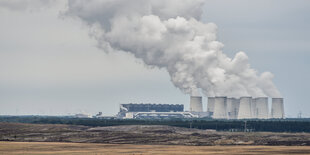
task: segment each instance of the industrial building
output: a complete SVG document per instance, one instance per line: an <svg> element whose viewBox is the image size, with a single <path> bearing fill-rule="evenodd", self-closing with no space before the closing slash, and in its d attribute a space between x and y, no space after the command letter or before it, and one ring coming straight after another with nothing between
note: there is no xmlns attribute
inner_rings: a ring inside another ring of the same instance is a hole
<svg viewBox="0 0 310 155"><path fill-rule="evenodd" d="M191 96L190 99L190 111L193 112L201 112L203 111L202 98L201 96Z"/></svg>
<svg viewBox="0 0 310 155"><path fill-rule="evenodd" d="M211 114L209 115L213 115L214 111L215 97L208 97L207 113L208 112Z"/></svg>
<svg viewBox="0 0 310 155"><path fill-rule="evenodd" d="M199 118L199 115L193 114L195 113L187 112L127 112L125 117L123 118L127 119L131 119L135 118L142 119L162 119L169 118L167 119L174 118Z"/></svg>
<svg viewBox="0 0 310 155"><path fill-rule="evenodd" d="M227 110L227 97L224 97L220 96L222 97L217 97L215 98L214 107L213 118L220 119L225 119L229 118L226 116L228 115Z"/></svg>
<svg viewBox="0 0 310 155"><path fill-rule="evenodd" d="M271 115L272 118L284 118L284 111L283 98L272 98L272 102Z"/></svg>
<svg viewBox="0 0 310 155"><path fill-rule="evenodd" d="M248 96L237 98L231 98L223 96L208 97L208 102L207 107L205 112L203 108L202 96L191 96L189 102L190 104L189 111L184 111L184 105L180 104L137 104L133 103L125 104L120 104L120 111L117 116L119 118L139 118L143 119L148 118L148 119L157 118L202 118L225 119L281 119L285 118L284 109L283 98L272 98L271 110L269 110L268 97L259 97L255 98Z"/></svg>
<svg viewBox="0 0 310 155"><path fill-rule="evenodd" d="M240 100L239 108L238 117L236 118L241 119L249 119L253 118L252 115L253 109L252 111L252 106L254 106L252 102L252 97L241 97Z"/></svg>
<svg viewBox="0 0 310 155"><path fill-rule="evenodd" d="M255 99L256 104L256 108L255 112L256 110L255 114L256 118L261 119L267 119L269 118L269 114L268 99L267 97L260 97Z"/></svg>
<svg viewBox="0 0 310 155"><path fill-rule="evenodd" d="M214 97L209 97L208 100L207 112L209 112L210 116L211 117L215 119L283 119L285 118L284 109L283 98L272 98L272 101L271 110L269 110L268 98L266 97L259 97L255 98L249 97L240 97L239 99L235 98L229 98L221 96L218 96Z"/></svg>
<svg viewBox="0 0 310 155"><path fill-rule="evenodd" d="M142 104L129 103L131 104L120 104L120 112L177 112L184 111L184 105L180 104L146 104L140 103Z"/></svg>
<svg viewBox="0 0 310 155"><path fill-rule="evenodd" d="M227 106L226 110L227 108L228 118L231 119L237 119L239 110L240 100L241 99L233 98L227 98Z"/></svg>
<svg viewBox="0 0 310 155"><path fill-rule="evenodd" d="M141 104L134 103L130 103L128 104L120 104L120 112L118 113L118 117L123 118L139 118L152 117L152 116L157 118L166 117L170 117L168 116L174 117L178 117L178 116L182 117L179 113L184 111L184 105L180 104L145 104L141 103Z"/></svg>

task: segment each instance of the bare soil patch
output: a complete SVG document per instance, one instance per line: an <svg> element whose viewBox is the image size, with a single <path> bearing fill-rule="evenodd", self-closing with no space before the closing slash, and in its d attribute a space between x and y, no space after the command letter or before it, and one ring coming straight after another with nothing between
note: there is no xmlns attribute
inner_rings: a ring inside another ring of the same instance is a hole
<svg viewBox="0 0 310 155"><path fill-rule="evenodd" d="M42 154L73 154L78 155L91 154L95 154L99 155L104 154L141 154L145 155L150 154L182 154L195 155L202 154L206 155L210 154L229 154L231 155L248 154L262 155L267 154L276 154L280 155L287 154L310 154L310 146L193 146L171 145L145 145L123 144L104 144L82 143L70 143L48 142L0 142L0 154L21 154L25 155Z"/></svg>

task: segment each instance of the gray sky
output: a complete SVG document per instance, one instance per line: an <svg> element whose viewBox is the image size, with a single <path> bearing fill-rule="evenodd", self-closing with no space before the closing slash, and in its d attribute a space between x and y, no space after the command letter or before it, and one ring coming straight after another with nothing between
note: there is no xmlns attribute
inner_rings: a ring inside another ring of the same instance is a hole
<svg viewBox="0 0 310 155"><path fill-rule="evenodd" d="M189 105L189 97L173 86L167 71L158 69L146 67L141 61L126 53L105 53L96 47L96 41L88 36L88 28L76 20L60 18L59 11L64 9L66 5L62 1L46 3L39 1L28 1L12 3L2 0L0 5L0 114L34 114L57 115L82 112L94 114L100 111L107 115L117 114L119 103L136 102L142 102L184 104L187 110ZM251 66L260 72L269 71L275 75L273 80L285 99L285 111L288 117L296 117L300 110L304 116L310 117L310 104L306 97L310 96L308 89L310 85L307 81L310 77L309 61L310 55L310 2L301 0L293 1L254 1L236 0L232 1L231 0L205 1L202 22L214 22L218 27L218 40L225 44L224 52L231 57L240 50L245 52L249 57Z"/></svg>

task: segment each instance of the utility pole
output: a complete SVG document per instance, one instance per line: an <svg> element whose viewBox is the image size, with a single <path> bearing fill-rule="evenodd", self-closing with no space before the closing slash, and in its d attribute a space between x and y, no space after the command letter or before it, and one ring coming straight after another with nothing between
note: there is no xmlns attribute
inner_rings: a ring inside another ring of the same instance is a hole
<svg viewBox="0 0 310 155"><path fill-rule="evenodd" d="M298 116L298 118L302 118L302 113L303 112L299 111Z"/></svg>
<svg viewBox="0 0 310 155"><path fill-rule="evenodd" d="M247 132L247 121L245 119L244 124L245 122L244 127L244 132Z"/></svg>

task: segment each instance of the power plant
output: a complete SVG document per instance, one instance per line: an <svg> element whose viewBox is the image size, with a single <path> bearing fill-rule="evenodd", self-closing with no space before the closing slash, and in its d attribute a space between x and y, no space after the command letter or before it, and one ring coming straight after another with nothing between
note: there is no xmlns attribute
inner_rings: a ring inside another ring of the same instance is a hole
<svg viewBox="0 0 310 155"><path fill-rule="evenodd" d="M208 97L208 99L207 112L211 115L213 115L214 111L215 99L215 97Z"/></svg>
<svg viewBox="0 0 310 155"><path fill-rule="evenodd" d="M268 114L269 112L268 108L269 110L268 103L268 98L266 97L258 97L260 98L256 98L255 101L256 105L255 110L256 117L259 119L268 119L269 115Z"/></svg>
<svg viewBox="0 0 310 155"><path fill-rule="evenodd" d="M202 101L202 97L200 96L191 96L190 99L190 111L195 112L202 112L203 110Z"/></svg>
<svg viewBox="0 0 310 155"><path fill-rule="evenodd" d="M252 97L242 97L240 98L240 102L238 116L237 118L240 119L249 119L253 118L252 115L253 109L252 111L252 106L254 106L252 102Z"/></svg>
<svg viewBox="0 0 310 155"><path fill-rule="evenodd" d="M200 116L191 113L189 112L184 112L184 105L178 104L149 104L151 103L146 104L140 103L142 104L133 103L129 103L131 104L120 104L120 111L117 116L119 118L131 119L136 118L134 119L157 118L197 118ZM202 104L201 99L201 97L199 102L199 98L194 98L193 103L196 104Z"/></svg>
<svg viewBox="0 0 310 155"><path fill-rule="evenodd" d="M235 98L227 98L222 96L218 96L216 97L208 97L208 105L207 112L209 112L210 116L211 117L215 119L273 119L271 118L278 119L283 119L285 118L284 109L283 98L272 98L272 104L271 109L269 112L268 97L259 97L255 98L249 97L240 97L239 99Z"/></svg>
<svg viewBox="0 0 310 155"><path fill-rule="evenodd" d="M238 115L240 100L236 98L227 98L227 108L228 118L233 119L237 119Z"/></svg>
<svg viewBox="0 0 310 155"><path fill-rule="evenodd" d="M269 110L268 97L260 97L254 98L250 96L246 96L238 98L231 98L223 96L208 97L208 102L207 106L206 111L203 111L203 107L202 96L190 96L190 104L189 111L184 111L184 105L180 104L138 104L134 103L126 104L120 104L120 111L117 116L119 118L129 119L131 118L140 119L149 118L147 119L162 118L202 118L225 119L285 119L284 109L283 98L272 98L271 110Z"/></svg>
<svg viewBox="0 0 310 155"><path fill-rule="evenodd" d="M216 97L215 100L214 107L213 118L220 119L225 119L229 118L227 116L228 113L227 112L227 97Z"/></svg>
<svg viewBox="0 0 310 155"><path fill-rule="evenodd" d="M272 102L271 115L272 118L284 118L284 111L283 98L272 98Z"/></svg>

